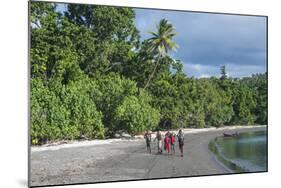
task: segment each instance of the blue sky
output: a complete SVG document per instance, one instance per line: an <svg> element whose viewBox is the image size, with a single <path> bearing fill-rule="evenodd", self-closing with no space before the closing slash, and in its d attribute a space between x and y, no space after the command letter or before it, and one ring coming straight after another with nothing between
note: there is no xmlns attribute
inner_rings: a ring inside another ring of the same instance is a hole
<svg viewBox="0 0 281 188"><path fill-rule="evenodd" d="M201 77L220 76L220 66L225 65L228 75L234 77L242 77L249 76L254 73L262 73L266 72L266 17L243 16L237 15L214 14L187 12L141 9L135 9L136 15L136 25L140 32L142 39L150 37L149 31L154 31L156 25L162 17L166 19L175 27L177 35L174 40L179 45L179 49L171 54L176 59L180 59L184 65L184 72L189 76Z"/></svg>
<svg viewBox="0 0 281 188"><path fill-rule="evenodd" d="M225 65L228 76L235 77L241 77L250 76L255 73L262 73L266 72L266 17L244 16L237 15L215 14L175 11L144 9L134 9L136 13L135 23L140 33L142 40L151 37L148 31L154 31L160 19L164 18L168 20L175 28L177 35L174 39L179 46L176 52L170 54L173 58L181 60L184 66L184 72L189 76L201 77L220 76L220 66ZM60 3L57 10L61 11L65 10L66 6Z"/></svg>

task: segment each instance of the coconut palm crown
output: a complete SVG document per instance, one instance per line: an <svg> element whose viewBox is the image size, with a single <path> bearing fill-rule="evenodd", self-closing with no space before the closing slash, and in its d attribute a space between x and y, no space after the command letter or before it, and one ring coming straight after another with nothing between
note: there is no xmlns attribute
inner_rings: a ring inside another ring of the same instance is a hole
<svg viewBox="0 0 281 188"><path fill-rule="evenodd" d="M175 35L176 35L175 30L172 24L170 23L165 19L161 19L158 25L157 26L157 31L155 32L151 32L149 33L153 35L152 37L148 39L149 47L149 52L157 59L153 71L150 75L149 78L144 87L144 89L146 89L155 73L155 72L160 60L166 56L170 50L176 50L177 47L178 49L178 45L172 40Z"/></svg>

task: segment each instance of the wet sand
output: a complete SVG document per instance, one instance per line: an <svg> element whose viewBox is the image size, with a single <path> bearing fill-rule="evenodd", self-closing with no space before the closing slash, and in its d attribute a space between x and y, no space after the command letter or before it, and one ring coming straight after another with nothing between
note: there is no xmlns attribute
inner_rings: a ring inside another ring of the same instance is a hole
<svg viewBox="0 0 281 188"><path fill-rule="evenodd" d="M175 155L165 153L161 155L157 154L157 146L156 142L152 142L152 154L147 153L144 139L131 141L123 140L119 140L104 144L78 146L74 147L64 147L53 149L51 147L43 150L33 149L31 153L31 169L30 186L69 184L93 182L98 182L126 180L162 178L166 178L184 176L195 176L215 174L226 174L232 172L217 162L213 154L209 151L208 146L209 142L217 136L221 136L224 132L229 133L265 130L267 127L231 127L222 129L213 129L206 131L191 131L185 130L185 136L184 157L180 157L178 144L175 145L176 151Z"/></svg>

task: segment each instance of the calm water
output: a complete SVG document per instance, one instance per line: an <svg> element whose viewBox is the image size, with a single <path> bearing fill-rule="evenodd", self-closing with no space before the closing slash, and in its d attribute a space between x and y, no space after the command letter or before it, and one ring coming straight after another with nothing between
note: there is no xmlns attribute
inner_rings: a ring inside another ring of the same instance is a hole
<svg viewBox="0 0 281 188"><path fill-rule="evenodd" d="M214 141L210 143L210 148L216 155L219 161L220 161L235 172L244 172L267 171L267 140L265 131L260 131L258 132L252 132L242 133L237 137L217 137Z"/></svg>

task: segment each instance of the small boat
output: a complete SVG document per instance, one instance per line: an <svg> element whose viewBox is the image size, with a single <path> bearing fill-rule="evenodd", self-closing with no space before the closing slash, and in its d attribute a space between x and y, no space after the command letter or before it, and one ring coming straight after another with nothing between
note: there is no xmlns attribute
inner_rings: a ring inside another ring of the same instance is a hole
<svg viewBox="0 0 281 188"><path fill-rule="evenodd" d="M232 134L223 133L223 136L226 137L232 137Z"/></svg>
<svg viewBox="0 0 281 188"><path fill-rule="evenodd" d="M225 137L235 137L239 136L238 132L237 132L233 134L223 133L224 138Z"/></svg>

